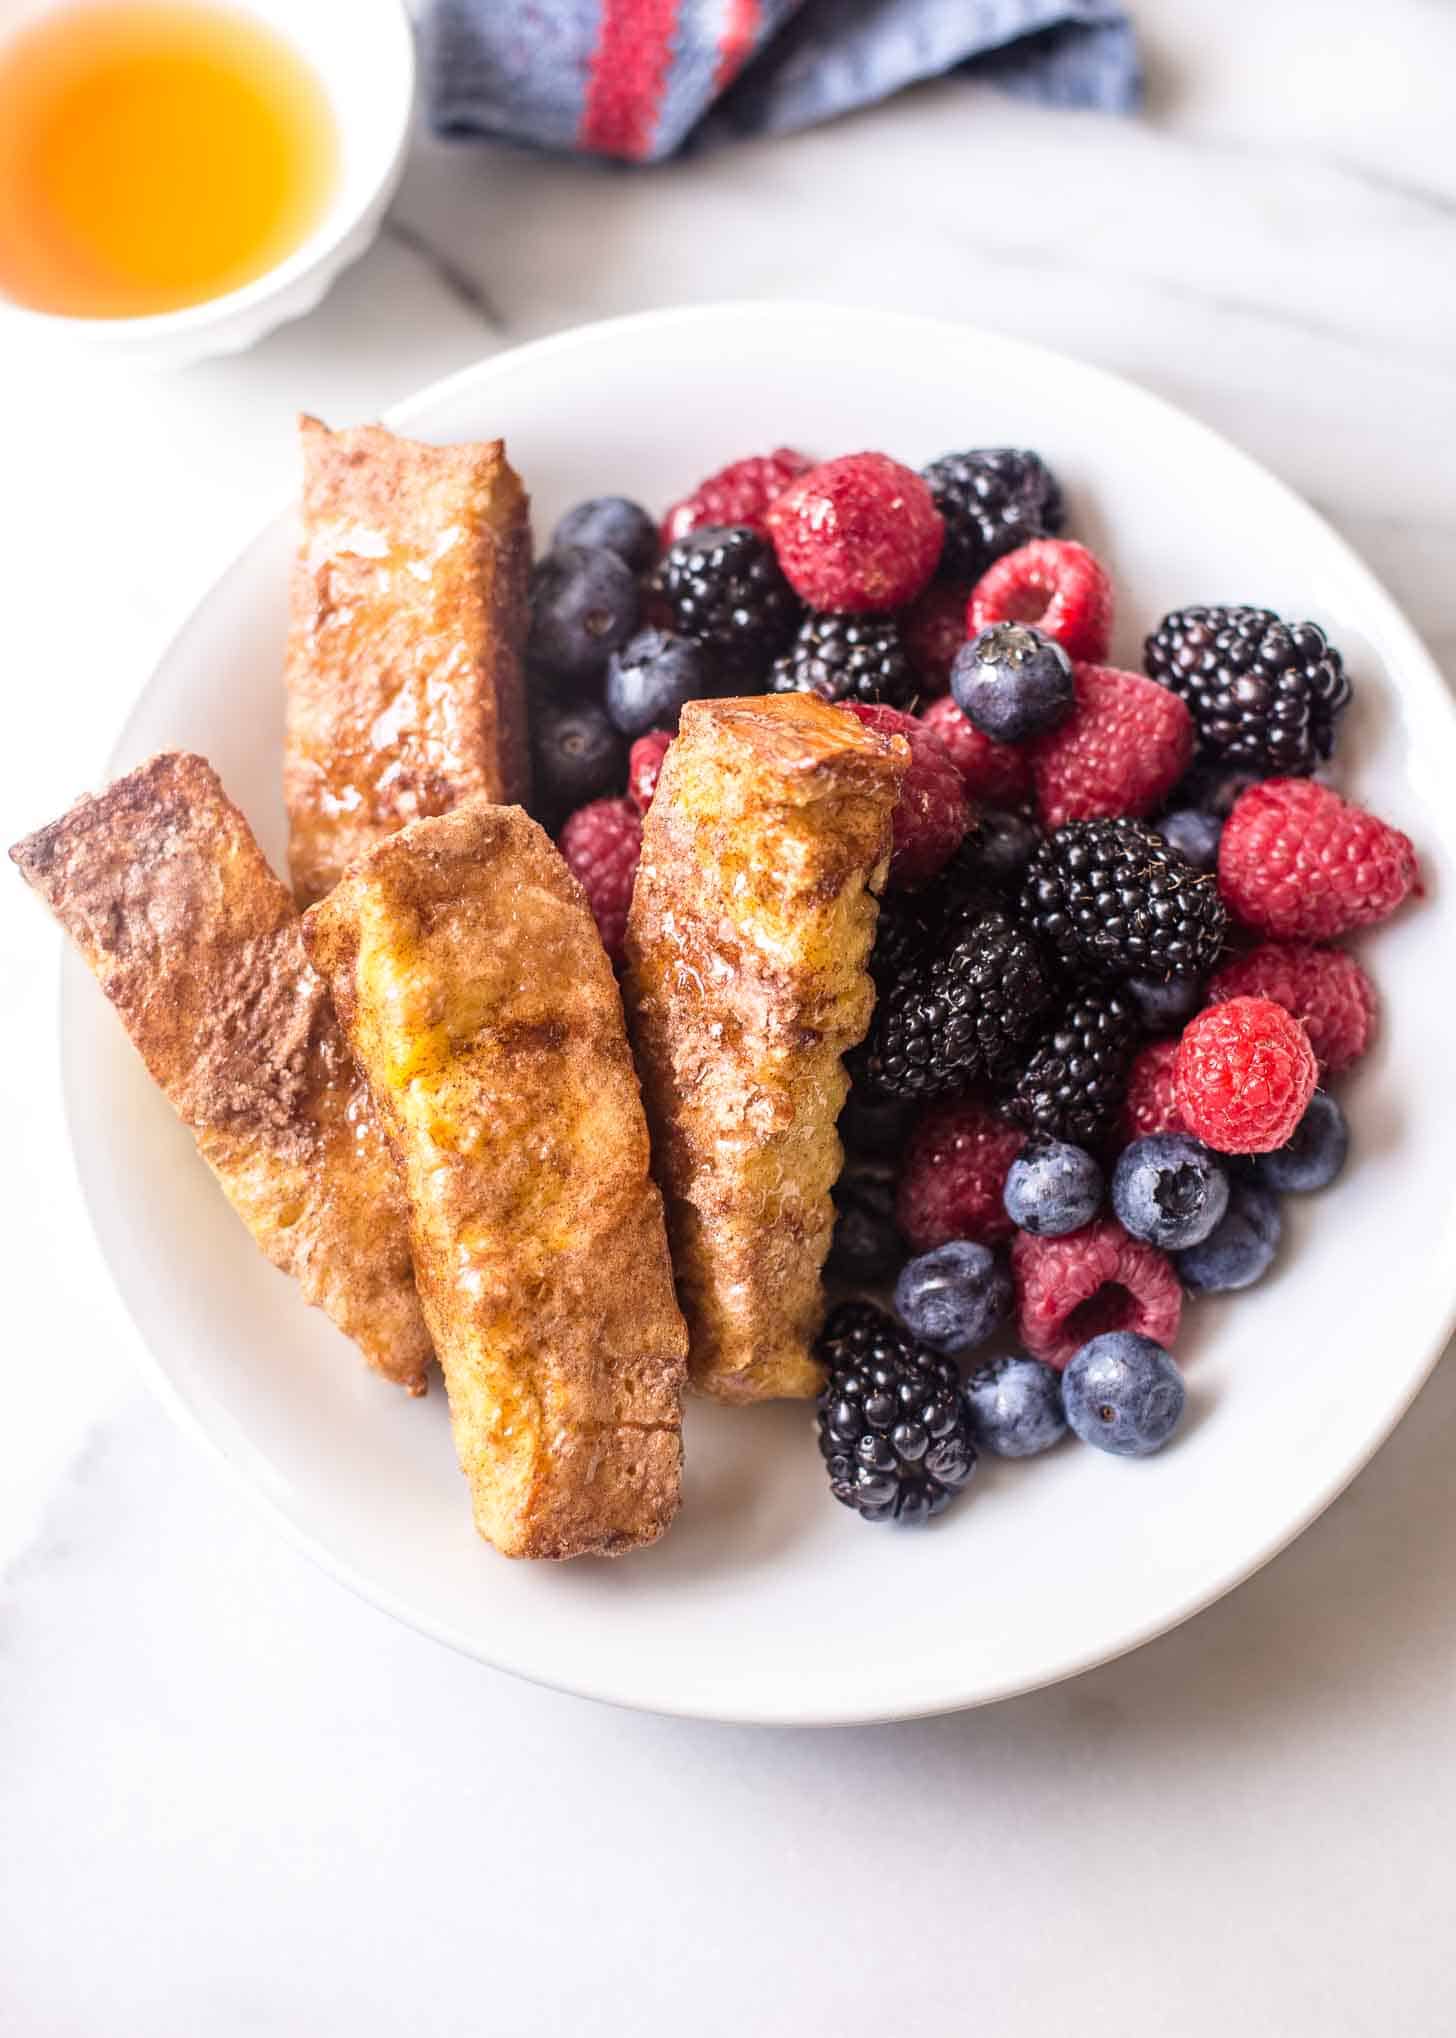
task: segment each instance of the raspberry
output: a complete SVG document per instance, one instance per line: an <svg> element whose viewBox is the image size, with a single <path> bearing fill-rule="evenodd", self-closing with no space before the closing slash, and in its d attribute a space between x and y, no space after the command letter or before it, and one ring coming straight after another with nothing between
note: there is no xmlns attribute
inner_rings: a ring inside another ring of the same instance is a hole
<svg viewBox="0 0 1456 2038"><path fill-rule="evenodd" d="M905 647L924 694L937 695L947 692L952 661L966 640L966 614L971 590L964 582L933 582L899 618Z"/></svg>
<svg viewBox="0 0 1456 2038"><path fill-rule="evenodd" d="M938 737L957 769L968 797L995 805L1015 805L1030 793L1030 776L1024 752L1018 747L993 740L975 727L948 694L932 702L921 714L920 721Z"/></svg>
<svg viewBox="0 0 1456 2038"><path fill-rule="evenodd" d="M1045 1237L1019 1232L1010 1251L1017 1296L1019 1335L1028 1352L1060 1371L1090 1339L1110 1331L1132 1331L1168 1348L1175 1341L1181 1315L1182 1290L1174 1267L1161 1251L1128 1235L1114 1219L1102 1218L1070 1235Z"/></svg>
<svg viewBox="0 0 1456 2038"><path fill-rule="evenodd" d="M1390 916L1418 883L1418 867L1410 838L1321 784L1300 777L1267 780L1244 791L1233 806L1220 843L1218 883L1231 912L1249 927L1270 936L1328 939Z"/></svg>
<svg viewBox="0 0 1456 2038"><path fill-rule="evenodd" d="M1107 656L1111 637L1113 597L1109 575L1093 553L1075 541L1046 538L1032 541L999 559L985 572L972 590L967 619L969 637L988 625L1007 621L1033 624L1055 639L1076 660L1099 662Z"/></svg>
<svg viewBox="0 0 1456 2038"><path fill-rule="evenodd" d="M970 819L960 775L940 740L916 717L879 703L844 702L841 706L868 726L887 735L903 735L911 748L911 759L894 815L890 882L897 884L916 884L935 875L947 862L965 838Z"/></svg>
<svg viewBox="0 0 1456 2038"><path fill-rule="evenodd" d="M941 551L945 525L922 478L882 453L864 452L823 463L795 481L773 502L766 519L785 577L809 607L829 613L893 610L913 600L931 579Z"/></svg>
<svg viewBox="0 0 1456 2038"><path fill-rule="evenodd" d="M628 794L639 814L645 815L654 796L664 757L673 739L672 732L659 729L647 732L632 744L629 757Z"/></svg>
<svg viewBox="0 0 1456 2038"><path fill-rule="evenodd" d="M1052 829L1072 820L1146 815L1158 807L1189 765L1195 740L1192 718L1182 700L1143 676L1096 664L1082 663L1074 668L1075 706L1065 720L1033 739L1027 747L1038 804L1044 824Z"/></svg>
<svg viewBox="0 0 1456 2038"><path fill-rule="evenodd" d="M920 1119L908 1145L898 1188L896 1215L900 1231L917 1254L958 1238L991 1245L1011 1237L1014 1227L1004 1208L1003 1195L1007 1173L1026 1141L1026 1134L984 1103L969 1097L931 1106Z"/></svg>
<svg viewBox="0 0 1456 2038"><path fill-rule="evenodd" d="M700 527L715 525L745 526L761 533L766 533L765 514L772 503L791 481L812 467L811 459L793 449L779 448L767 455L737 460L700 483L693 493L672 506L662 519L661 534L664 550L679 538Z"/></svg>
<svg viewBox="0 0 1456 2038"><path fill-rule="evenodd" d="M1120 1128L1125 1144L1159 1133L1187 1130L1175 1097L1175 1080L1179 1043L1177 1039L1163 1039L1146 1044L1135 1057L1130 1069L1120 1119Z"/></svg>
<svg viewBox="0 0 1456 2038"><path fill-rule="evenodd" d="M1299 1125L1319 1079L1316 1058L1305 1029L1283 1006L1263 997L1240 996L1208 1008L1187 1025L1180 1042L1175 1077L1175 1097L1188 1131L1218 1151L1240 1154L1267 1152L1284 1145Z"/></svg>
<svg viewBox="0 0 1456 2038"><path fill-rule="evenodd" d="M1208 1002L1217 1004L1242 995L1271 999L1303 1023L1323 1075L1339 1074L1353 1065L1369 1047L1377 1025L1378 1000L1373 982L1354 957L1343 951L1301 943L1265 943L1223 966L1208 985Z"/></svg>
<svg viewBox="0 0 1456 2038"><path fill-rule="evenodd" d="M563 823L558 844L567 864L584 889L605 948L614 965L621 960L627 918L641 846L641 817L631 798L599 799L577 810Z"/></svg>

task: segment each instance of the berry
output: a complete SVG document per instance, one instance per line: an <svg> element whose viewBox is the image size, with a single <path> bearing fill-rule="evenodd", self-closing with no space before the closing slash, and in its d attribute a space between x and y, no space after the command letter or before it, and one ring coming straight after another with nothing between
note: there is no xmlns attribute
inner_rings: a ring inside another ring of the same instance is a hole
<svg viewBox="0 0 1456 2038"><path fill-rule="evenodd" d="M970 799L994 804L1020 801L1030 793L1030 776L1024 755L1013 746L992 740L968 720L952 696L944 695L931 703L920 715L921 723L940 739L960 775L964 790Z"/></svg>
<svg viewBox="0 0 1456 2038"><path fill-rule="evenodd" d="M966 637L965 619L970 591L968 584L936 580L899 617L906 651L923 695L943 695L949 687L951 666Z"/></svg>
<svg viewBox="0 0 1456 2038"><path fill-rule="evenodd" d="M577 702L539 704L532 717L533 783L539 810L552 820L614 789L622 781L624 744L600 704L585 700Z"/></svg>
<svg viewBox="0 0 1456 2038"><path fill-rule="evenodd" d="M941 571L975 581L994 560L1033 539L1056 533L1064 523L1061 493L1055 477L1035 453L1009 447L945 454L921 470L947 529Z"/></svg>
<svg viewBox="0 0 1456 2038"><path fill-rule="evenodd" d="M1001 1457L1020 1458L1038 1454L1056 1444L1067 1432L1060 1374L1039 1360L1014 1355L996 1358L977 1368L966 1384L963 1397L977 1445Z"/></svg>
<svg viewBox="0 0 1456 2038"><path fill-rule="evenodd" d="M769 455L747 457L729 465L699 484L691 495L671 507L662 521L661 536L664 549L690 532L708 525L742 526L766 534L765 514L771 504L789 483L813 464L808 457L790 448L779 448Z"/></svg>
<svg viewBox="0 0 1456 2038"><path fill-rule="evenodd" d="M814 613L805 618L788 650L774 662L770 692L814 692L827 701L883 702L900 709L914 702L919 689L896 622L892 617Z"/></svg>
<svg viewBox="0 0 1456 2038"><path fill-rule="evenodd" d="M819 1443L834 1497L870 1521L920 1522L940 1512L970 1480L977 1454L961 1399L956 1365L905 1335L884 1313L866 1302L841 1304L831 1315L815 1349L830 1371L817 1405Z"/></svg>
<svg viewBox="0 0 1456 2038"><path fill-rule="evenodd" d="M940 556L945 527L925 483L914 472L880 452L847 455L819 465L792 482L771 506L766 518L784 575L806 604L821 611L889 611L911 602L929 582Z"/></svg>
<svg viewBox="0 0 1456 2038"><path fill-rule="evenodd" d="M645 510L635 503L620 496L605 496L584 501L568 511L558 524L552 537L552 549L575 545L604 548L620 557L634 572L645 572L654 562L658 549L657 527Z"/></svg>
<svg viewBox="0 0 1456 2038"><path fill-rule="evenodd" d="M1016 813L989 811L980 816L977 844L979 869L990 883L1011 892L1019 891L1030 863L1042 839L1039 831L1031 821Z"/></svg>
<svg viewBox="0 0 1456 2038"><path fill-rule="evenodd" d="M1360 964L1345 951L1302 943L1265 943L1226 963L1209 982L1208 1002L1217 1003L1239 995L1271 998L1304 1024L1323 1075L1345 1072L1366 1052L1376 1031L1378 1003L1374 985Z"/></svg>
<svg viewBox="0 0 1456 2038"><path fill-rule="evenodd" d="M888 880L894 885L918 884L935 875L958 849L967 834L969 815L959 775L940 740L917 718L887 705L849 701L842 705L866 725L886 735L903 735L912 753L893 817L893 846Z"/></svg>
<svg viewBox="0 0 1456 2038"><path fill-rule="evenodd" d="M1152 1042L1138 1052L1130 1067L1120 1120L1120 1129L1125 1140L1130 1142L1160 1133L1184 1130L1183 1120L1176 1099L1176 1070L1179 1042L1171 1039Z"/></svg>
<svg viewBox="0 0 1456 2038"><path fill-rule="evenodd" d="M884 1098L854 1084L840 1115L838 1129L841 1140L851 1155L874 1157L898 1157L905 1148L914 1107L901 1100Z"/></svg>
<svg viewBox="0 0 1456 2038"><path fill-rule="evenodd" d="M1302 1025L1273 1000L1244 996L1208 1008L1186 1027L1179 1046L1175 1080L1177 1104L1189 1132L1220 1152L1243 1154L1264 1153L1282 1145L1292 1136L1314 1093L1318 1072L1315 1055Z"/></svg>
<svg viewBox="0 0 1456 2038"><path fill-rule="evenodd" d="M658 726L676 732L681 706L710 692L714 677L712 665L703 644L650 627L635 634L608 662L604 697L607 712L615 726L628 738L635 738Z"/></svg>
<svg viewBox="0 0 1456 2038"><path fill-rule="evenodd" d="M1193 1294L1235 1291L1253 1284L1267 1271L1276 1253L1282 1228L1279 1200L1271 1191L1248 1182L1234 1181L1226 1215L1204 1241L1173 1256L1181 1283Z"/></svg>
<svg viewBox="0 0 1456 2038"><path fill-rule="evenodd" d="M673 740L672 732L655 729L639 737L631 746L628 769L628 793L640 814L645 815L654 797L664 758Z"/></svg>
<svg viewBox="0 0 1456 2038"><path fill-rule="evenodd" d="M1334 1180L1345 1164L1349 1146L1349 1128L1344 1114L1334 1097L1317 1090L1295 1131L1282 1147L1258 1154L1251 1166L1255 1181L1270 1191L1304 1193L1322 1189Z"/></svg>
<svg viewBox="0 0 1456 2038"><path fill-rule="evenodd" d="M1129 1234L1166 1250L1182 1249L1203 1242L1223 1218L1229 1201L1229 1176L1207 1148L1186 1134L1176 1132L1151 1135L1126 1147L1118 1158L1110 1186L1113 1212Z"/></svg>
<svg viewBox="0 0 1456 2038"><path fill-rule="evenodd" d="M709 645L726 674L763 673L797 627L800 609L778 566L771 545L762 534L744 526L704 526L676 540L659 563L651 587L675 631Z"/></svg>
<svg viewBox="0 0 1456 2038"><path fill-rule="evenodd" d="M1418 883L1418 869L1410 838L1322 785L1302 778L1281 778L1254 785L1237 798L1220 843L1219 884L1230 911L1246 925L1267 936L1324 940L1389 917Z"/></svg>
<svg viewBox="0 0 1456 2038"><path fill-rule="evenodd" d="M563 858L585 891L605 949L615 964L622 959L625 929L641 847L641 817L630 798L600 799L580 808L565 821L558 841Z"/></svg>
<svg viewBox="0 0 1456 2038"><path fill-rule="evenodd" d="M891 1170L883 1164L849 1166L840 1176L832 1191L836 1216L825 1272L833 1279L855 1284L876 1284L894 1275L906 1256L895 1220L895 1185Z"/></svg>
<svg viewBox="0 0 1456 2038"><path fill-rule="evenodd" d="M1216 870L1223 820L1216 814L1193 808L1171 810L1153 823L1154 829L1198 871Z"/></svg>
<svg viewBox="0 0 1456 2038"><path fill-rule="evenodd" d="M894 1288L894 1307L908 1331L923 1343L940 1352L963 1352L984 1342L1010 1314L1013 1292L1009 1273L995 1253L982 1243L953 1239L909 1261L902 1267Z"/></svg>
<svg viewBox="0 0 1456 2038"><path fill-rule="evenodd" d="M1021 915L1045 948L1068 972L1158 979L1203 973L1218 959L1227 921L1213 876L1198 873L1147 826L1130 818L1065 823L1040 844L1028 867L1021 895Z"/></svg>
<svg viewBox="0 0 1456 2038"><path fill-rule="evenodd" d="M1261 782L1262 774L1245 768L1216 767L1196 762L1170 799L1170 808L1203 810L1221 822L1226 820L1236 801L1251 785Z"/></svg>
<svg viewBox="0 0 1456 2038"><path fill-rule="evenodd" d="M1336 722L1352 696L1340 655L1314 623L1285 624L1272 610L1238 607L1193 607L1168 614L1145 643L1144 666L1149 675L1185 700L1195 719L1199 756L1212 762L1248 765L1265 774L1306 775L1333 754Z"/></svg>
<svg viewBox="0 0 1456 2038"><path fill-rule="evenodd" d="M1062 1236L1078 1230L1095 1219L1103 1198L1104 1178L1098 1162L1080 1146L1035 1134L1013 1162L1007 1176L1003 1199L1008 1218L1020 1229L1037 1236Z"/></svg>
<svg viewBox="0 0 1456 2038"><path fill-rule="evenodd" d="M923 960L912 957L906 970L885 991L876 1009L869 1038L868 1072L875 1086L888 1095L930 1097L951 1092L980 1077L1005 1081L1017 1063L1019 1049L1047 1000L1047 985L1034 947L1003 913L992 908L959 923L948 946Z"/></svg>
<svg viewBox="0 0 1456 2038"><path fill-rule="evenodd" d="M1103 986L1079 990L1032 1047L1005 1107L1011 1118L1052 1138L1084 1145L1096 1142L1113 1122L1122 1098L1137 1032L1136 1009L1123 992Z"/></svg>
<svg viewBox="0 0 1456 2038"><path fill-rule="evenodd" d="M915 1252L923 1252L955 1238L991 1244L1009 1239L1014 1228L1004 1208L1004 1187L1010 1166L1025 1144L1026 1135L992 1108L976 1099L960 1099L931 1107L920 1119L907 1148L897 1196L897 1216L901 1232Z"/></svg>
<svg viewBox="0 0 1456 2038"><path fill-rule="evenodd" d="M1115 1220L1103 1217L1067 1237L1038 1238L1025 1232L1017 1235L1010 1250L1017 1293L1019 1334L1028 1351L1060 1370L1090 1338L1107 1331L1133 1331L1171 1346L1178 1332L1183 1294L1170 1261L1156 1248L1130 1237Z"/></svg>
<svg viewBox="0 0 1456 2038"><path fill-rule="evenodd" d="M1147 814L1159 807L1187 767L1193 744L1192 719L1179 699L1141 676L1094 664L1074 666L1075 705L1069 716L1030 742L1029 761L1041 817L1046 827L1058 827L1070 820Z"/></svg>
<svg viewBox="0 0 1456 2038"><path fill-rule="evenodd" d="M1081 1440L1116 1456L1147 1456L1162 1448L1179 1424L1187 1397L1180 1372L1166 1349L1149 1337L1121 1331L1094 1337L1068 1363L1062 1379L1064 1409L1069 1426Z"/></svg>
<svg viewBox="0 0 1456 2038"><path fill-rule="evenodd" d="M1144 1029L1151 1033L1178 1032L1207 1002L1202 980L1193 976L1164 980L1142 978L1129 978L1125 987L1132 997Z"/></svg>
<svg viewBox="0 0 1456 2038"><path fill-rule="evenodd" d="M1107 656L1112 632L1113 590L1107 571L1089 549L1073 541L1046 538L1033 541L997 560L973 587L967 615L968 635L1005 622L1035 625L1075 660L1099 662Z"/></svg>
<svg viewBox="0 0 1456 2038"><path fill-rule="evenodd" d="M577 684L592 680L601 672L611 652L626 641L636 627L640 604L637 580L629 567L615 553L604 548L573 545L548 553L537 565L531 579L528 654L533 665L556 680Z"/></svg>
<svg viewBox="0 0 1456 2038"><path fill-rule="evenodd" d="M985 735L1002 743L1019 743L1062 720L1073 709L1074 691L1071 661L1066 652L1044 632L1023 624L1003 623L983 628L958 652L951 670L951 694L967 720Z"/></svg>

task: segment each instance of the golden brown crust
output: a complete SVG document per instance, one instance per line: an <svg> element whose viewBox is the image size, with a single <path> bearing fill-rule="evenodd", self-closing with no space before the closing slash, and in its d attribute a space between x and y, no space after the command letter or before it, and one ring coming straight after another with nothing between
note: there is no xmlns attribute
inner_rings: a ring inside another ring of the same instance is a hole
<svg viewBox="0 0 1456 2038"><path fill-rule="evenodd" d="M507 1555L549 1557L618 1552L657 1538L679 1505L685 1330L674 1298L661 1201L650 1174L647 1132L615 982L581 890L544 834L522 811L475 800L386 840L304 919L309 953L322 972L405 1174L419 1287L446 1379L455 1436L480 1532Z"/></svg>
<svg viewBox="0 0 1456 2038"><path fill-rule="evenodd" d="M304 956L298 912L209 765L197 755L163 752L12 849L10 855L76 944L116 1009L141 1056L264 1253L358 1344L372 1367L416 1392L423 1392L431 1349L413 1280L401 1186L366 1092L339 1033L323 984Z"/></svg>
<svg viewBox="0 0 1456 2038"><path fill-rule="evenodd" d="M690 1343L691 1380L704 1392L729 1402L813 1394L823 1378L811 1350L823 1313L821 1273L833 1225L831 1190L843 1160L835 1125L848 1087L840 1058L867 1030L874 998L867 965L907 747L808 694L687 705L644 824L643 848L627 930L626 996Z"/></svg>
<svg viewBox="0 0 1456 2038"><path fill-rule="evenodd" d="M292 577L284 783L291 828L290 867L299 902L306 905L330 890L349 863L402 825L479 793L496 800L525 800L529 783L523 665L530 558L528 499L499 441L439 448L412 442L373 424L335 433L307 416L300 423L304 461L301 539Z"/></svg>

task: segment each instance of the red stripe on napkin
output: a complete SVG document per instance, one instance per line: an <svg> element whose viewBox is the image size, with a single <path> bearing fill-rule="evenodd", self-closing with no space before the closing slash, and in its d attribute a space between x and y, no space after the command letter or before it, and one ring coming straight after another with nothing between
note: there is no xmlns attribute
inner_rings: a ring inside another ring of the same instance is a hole
<svg viewBox="0 0 1456 2038"><path fill-rule="evenodd" d="M720 93L730 84L755 46L761 24L760 0L727 0L727 11L718 46L718 59L714 77L714 89Z"/></svg>
<svg viewBox="0 0 1456 2038"><path fill-rule="evenodd" d="M593 51L578 142L582 149L640 160L650 153L671 57L671 38L677 21L678 0L605 0L596 47Z"/></svg>

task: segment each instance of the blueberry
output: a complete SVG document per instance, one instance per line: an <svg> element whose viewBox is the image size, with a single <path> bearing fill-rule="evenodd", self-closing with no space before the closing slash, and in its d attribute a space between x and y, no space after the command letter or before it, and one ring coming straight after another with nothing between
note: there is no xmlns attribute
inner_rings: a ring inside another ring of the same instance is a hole
<svg viewBox="0 0 1456 2038"><path fill-rule="evenodd" d="M712 689L714 672L710 656L701 643L650 627L636 634L620 651L614 651L608 663L605 690L606 710L617 728L631 739L657 728L676 732L681 708L688 701L702 697Z"/></svg>
<svg viewBox="0 0 1456 2038"><path fill-rule="evenodd" d="M1348 1155L1349 1128L1343 1111L1332 1096L1317 1090L1290 1140L1281 1148L1255 1156L1251 1164L1254 1177L1263 1187L1280 1192L1307 1192L1324 1188L1339 1174Z"/></svg>
<svg viewBox="0 0 1456 2038"><path fill-rule="evenodd" d="M883 1163L848 1167L833 1188L836 1218L826 1270L830 1276L849 1283L873 1284L890 1279L904 1262L906 1248L895 1221L895 1181L893 1171Z"/></svg>
<svg viewBox="0 0 1456 2038"><path fill-rule="evenodd" d="M902 1269L894 1290L895 1309L911 1335L938 1351L955 1353L982 1343L1008 1315L1012 1298L1011 1275L987 1246L967 1241L952 1241L910 1260Z"/></svg>
<svg viewBox="0 0 1456 2038"><path fill-rule="evenodd" d="M851 1090L841 1113L838 1128L841 1139L850 1153L884 1157L897 1157L903 1149L914 1113L914 1105L901 1099L880 1097L855 1085Z"/></svg>
<svg viewBox="0 0 1456 2038"><path fill-rule="evenodd" d="M548 703L538 707L532 718L533 768L536 801L542 812L554 818L619 789L626 773L626 746L601 707L592 701L556 705Z"/></svg>
<svg viewBox="0 0 1456 2038"><path fill-rule="evenodd" d="M1202 979L1195 977L1176 977L1163 982L1147 978L1128 979L1126 987L1134 1001L1144 1028L1152 1034L1179 1031L1204 1005L1204 987Z"/></svg>
<svg viewBox="0 0 1456 2038"><path fill-rule="evenodd" d="M603 548L574 545L547 554L536 568L531 581L531 620L527 651L533 664L554 678L573 683L589 681L601 672L611 652L629 639L637 623L640 601L636 576L615 553Z"/></svg>
<svg viewBox="0 0 1456 2038"><path fill-rule="evenodd" d="M556 526L552 541L553 550L571 546L601 547L614 553L636 572L643 572L655 562L659 539L654 521L640 505L620 496L605 496L584 501L567 512Z"/></svg>
<svg viewBox="0 0 1456 2038"><path fill-rule="evenodd" d="M1039 1360L1017 1355L997 1358L978 1368L964 1387L964 1399L977 1445L1005 1458L1027 1457L1048 1449L1065 1435L1068 1427L1063 1405L1061 1378L1055 1369Z"/></svg>
<svg viewBox="0 0 1456 2038"><path fill-rule="evenodd" d="M987 625L957 654L951 670L951 692L967 718L985 734L999 741L1018 743L1061 719L1072 706L1074 697L1071 660L1052 637L1030 625L1009 622Z"/></svg>
<svg viewBox="0 0 1456 2038"><path fill-rule="evenodd" d="M1207 872L1216 868L1224 818L1214 813L1194 808L1182 808L1168 813L1152 824L1156 831L1197 870Z"/></svg>
<svg viewBox="0 0 1456 2038"><path fill-rule="evenodd" d="M1269 1190L1250 1182L1234 1181L1226 1215L1204 1241L1174 1255L1174 1265L1184 1286L1195 1294L1233 1291L1252 1285L1267 1271L1277 1251L1282 1227L1278 1198Z"/></svg>
<svg viewBox="0 0 1456 2038"><path fill-rule="evenodd" d="M1041 839L1040 832L1031 821L1014 812L987 810L980 815L979 834L976 839L976 850L979 869L995 884L1005 887L1019 887L1027 867Z"/></svg>
<svg viewBox="0 0 1456 2038"><path fill-rule="evenodd" d="M1159 1450L1177 1427L1186 1401L1182 1376L1166 1349L1136 1332L1116 1331L1095 1337L1072 1357L1062 1376L1063 1405L1069 1426L1082 1441L1119 1456L1144 1456Z"/></svg>
<svg viewBox="0 0 1456 2038"><path fill-rule="evenodd" d="M1012 1164L1006 1179L1003 1201L1009 1218L1022 1230L1038 1236L1059 1236L1074 1232L1092 1221L1101 1204L1105 1182L1098 1162L1081 1147L1050 1138L1032 1138Z"/></svg>
<svg viewBox="0 0 1456 2038"><path fill-rule="evenodd" d="M1201 1142L1180 1133L1158 1133L1131 1143L1118 1158L1111 1184L1112 1209L1126 1232L1164 1249L1187 1248L1204 1240L1223 1217L1229 1201L1229 1177L1224 1167Z"/></svg>
<svg viewBox="0 0 1456 2038"><path fill-rule="evenodd" d="M1178 809L1193 808L1225 821L1236 801L1246 789L1260 781L1261 773L1244 767L1209 765L1196 765L1175 790L1173 798Z"/></svg>

